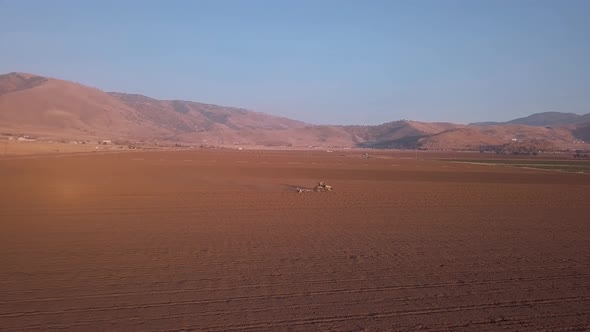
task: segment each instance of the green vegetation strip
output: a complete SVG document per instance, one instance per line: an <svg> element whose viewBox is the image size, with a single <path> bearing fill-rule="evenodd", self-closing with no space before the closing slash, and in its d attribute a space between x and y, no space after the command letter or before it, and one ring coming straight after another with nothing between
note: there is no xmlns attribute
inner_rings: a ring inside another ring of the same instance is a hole
<svg viewBox="0 0 590 332"><path fill-rule="evenodd" d="M590 173L590 161L560 160L534 160L520 159L522 160L508 159L503 160L497 159L443 159L443 161L447 161L465 163L473 163L491 165L496 165L538 169L563 171L567 172L586 173Z"/></svg>

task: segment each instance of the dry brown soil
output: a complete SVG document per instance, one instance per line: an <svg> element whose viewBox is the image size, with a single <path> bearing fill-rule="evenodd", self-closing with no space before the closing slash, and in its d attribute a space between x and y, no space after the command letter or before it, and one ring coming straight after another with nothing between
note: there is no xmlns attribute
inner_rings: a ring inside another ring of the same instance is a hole
<svg viewBox="0 0 590 332"><path fill-rule="evenodd" d="M42 141L27 141L23 142L0 139L0 160L16 156L47 154L81 153L113 151L127 149L126 146L88 144L78 144L54 142Z"/></svg>
<svg viewBox="0 0 590 332"><path fill-rule="evenodd" d="M15 331L55 329L121 331L146 330L204 330L211 331L256 330L299 331L484 330L584 330L590 328L590 175L464 164L412 158L412 154L383 153L367 159L353 152L210 151L142 152L0 158L0 330ZM294 193L296 186L312 186L321 179L336 187L333 193Z"/></svg>

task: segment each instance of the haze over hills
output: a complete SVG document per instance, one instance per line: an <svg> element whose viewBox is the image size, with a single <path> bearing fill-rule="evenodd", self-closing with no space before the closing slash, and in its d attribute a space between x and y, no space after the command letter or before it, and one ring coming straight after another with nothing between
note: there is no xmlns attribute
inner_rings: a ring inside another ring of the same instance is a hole
<svg viewBox="0 0 590 332"><path fill-rule="evenodd" d="M238 108L175 100L159 100L140 95L115 92L106 92L76 83L24 73L0 74L0 129L4 133L26 134L49 138L88 140L102 139L220 145L292 146L297 147L321 146L326 147L416 148L431 149L477 149L480 145L503 144L514 141L542 140L558 147L570 147L575 140L590 140L590 114L582 115L555 112L534 114L528 117L501 123L480 123L465 125L446 123L430 123L402 120L372 126L360 125L346 126L309 124L299 121Z"/></svg>

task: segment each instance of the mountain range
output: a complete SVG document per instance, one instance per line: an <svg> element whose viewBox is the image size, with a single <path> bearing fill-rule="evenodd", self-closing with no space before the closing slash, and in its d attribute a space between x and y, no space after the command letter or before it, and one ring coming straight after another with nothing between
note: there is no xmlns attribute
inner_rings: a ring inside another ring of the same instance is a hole
<svg viewBox="0 0 590 332"><path fill-rule="evenodd" d="M483 145L499 145L517 141L543 141L557 148L579 148L581 140L590 141L590 114L583 115L555 112L539 113L506 122L485 122L466 125L447 123L432 123L402 120L372 126L364 125L318 125L243 109L179 100L159 100L141 95L104 91L72 82L25 73L0 74L0 130L4 133L23 134L37 136L42 138L88 140L104 139L143 142L161 142L215 145L283 146L304 147L314 146L331 147L410 148L445 150L476 149Z"/></svg>
<svg viewBox="0 0 590 332"><path fill-rule="evenodd" d="M471 123L471 125L487 126L496 125L517 125L540 126L557 126L581 124L590 121L590 113L582 115L573 113L551 112L544 112L542 113L537 113L524 117L515 119L505 122L483 122Z"/></svg>

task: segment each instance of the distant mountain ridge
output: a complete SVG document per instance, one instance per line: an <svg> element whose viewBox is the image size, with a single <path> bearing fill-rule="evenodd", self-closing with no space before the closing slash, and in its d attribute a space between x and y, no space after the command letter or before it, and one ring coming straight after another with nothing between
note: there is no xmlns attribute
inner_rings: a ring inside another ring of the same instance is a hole
<svg viewBox="0 0 590 332"><path fill-rule="evenodd" d="M128 106L137 110L144 116L159 125L170 128L183 133L205 131L222 127L235 130L246 129L282 129L303 127L309 125L303 122L282 117L270 115L239 108L214 105L189 101L173 100L158 100L138 94L128 94L109 91L109 95L116 98Z"/></svg>
<svg viewBox="0 0 590 332"><path fill-rule="evenodd" d="M573 113L553 112L542 112L533 114L526 117L519 118L504 122L482 122L470 123L470 125L486 126L495 125L516 125L539 126L557 126L581 124L590 121L590 113L582 115Z"/></svg>
<svg viewBox="0 0 590 332"><path fill-rule="evenodd" d="M493 123L462 125L450 123L431 123L403 120L370 126L362 125L314 125L295 120L239 108L176 100L159 100L142 95L103 91L72 82L23 73L0 74L0 133L13 133L33 135L48 138L59 138L80 140L115 139L145 142L179 142L187 144L314 147L344 147L453 150L472 150L484 145L499 145L516 141L521 142L531 140L549 142L543 146L571 147L583 140L590 140L590 114L583 115L553 112L541 113L499 124Z"/></svg>

